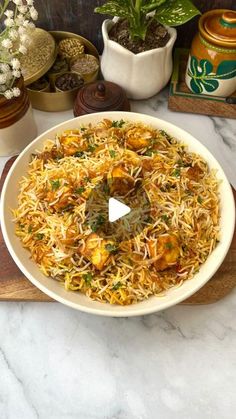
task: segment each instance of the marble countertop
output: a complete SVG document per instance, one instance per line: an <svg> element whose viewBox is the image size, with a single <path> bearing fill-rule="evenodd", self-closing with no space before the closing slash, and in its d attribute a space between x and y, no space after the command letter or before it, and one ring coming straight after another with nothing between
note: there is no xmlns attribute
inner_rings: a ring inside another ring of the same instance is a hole
<svg viewBox="0 0 236 419"><path fill-rule="evenodd" d="M235 418L236 402L235 392L236 384L236 290L215 305L203 306L177 306L163 312L143 317L124 319L98 317L81 313L57 303L0 303L0 419L203 419L231 419ZM208 147L221 164L232 184L236 187L236 121L195 115L170 112L167 108L167 91L149 100L132 103L132 111L146 113L169 121L187 130ZM73 117L71 111L54 114L34 111L39 133L58 123ZM0 157L0 171L7 159Z"/></svg>

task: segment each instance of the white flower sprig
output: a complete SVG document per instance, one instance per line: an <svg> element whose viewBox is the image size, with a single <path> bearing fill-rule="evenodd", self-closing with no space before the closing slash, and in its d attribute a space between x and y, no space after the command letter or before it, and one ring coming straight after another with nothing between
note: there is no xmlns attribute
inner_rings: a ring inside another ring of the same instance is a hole
<svg viewBox="0 0 236 419"><path fill-rule="evenodd" d="M4 20L5 29L0 34L0 95L4 95L8 99L19 96L21 92L18 87L14 87L15 80L21 77L21 68L19 59L22 54L27 54L27 48L30 43L30 38L31 30L35 28L33 21L37 20L38 14L34 6L34 0L3 0L0 4L0 21Z"/></svg>

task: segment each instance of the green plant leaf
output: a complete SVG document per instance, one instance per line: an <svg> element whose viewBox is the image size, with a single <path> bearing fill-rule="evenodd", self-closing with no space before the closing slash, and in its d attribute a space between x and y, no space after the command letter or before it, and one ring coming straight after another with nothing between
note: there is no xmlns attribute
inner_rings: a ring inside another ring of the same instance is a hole
<svg viewBox="0 0 236 419"><path fill-rule="evenodd" d="M129 7L130 1L126 0L117 0L115 1L110 1L99 7L95 8L95 10L94 10L96 13L105 14L113 16L118 16L124 18L130 19L131 15L130 6Z"/></svg>
<svg viewBox="0 0 236 419"><path fill-rule="evenodd" d="M193 4L190 0L169 0L168 5L164 4L157 8L155 17L160 23L165 24L171 26L176 26L184 24L195 16L201 13Z"/></svg>
<svg viewBox="0 0 236 419"><path fill-rule="evenodd" d="M218 66L216 74L218 79L228 79L232 78L236 76L236 63L235 59L234 61L227 60L229 61L222 61Z"/></svg>
<svg viewBox="0 0 236 419"><path fill-rule="evenodd" d="M155 10L158 9L156 8L167 2L167 0L159 0L157 1L153 0L151 1L144 1L144 3L141 7L141 11L145 13L145 14Z"/></svg>

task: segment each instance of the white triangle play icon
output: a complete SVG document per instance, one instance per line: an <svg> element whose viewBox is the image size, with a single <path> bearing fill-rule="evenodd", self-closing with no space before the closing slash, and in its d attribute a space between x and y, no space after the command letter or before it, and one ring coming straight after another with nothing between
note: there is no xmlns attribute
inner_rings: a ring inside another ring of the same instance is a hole
<svg viewBox="0 0 236 419"><path fill-rule="evenodd" d="M122 203L114 198L110 198L109 201L108 205L109 213L109 222L113 222L128 214L131 210L128 206Z"/></svg>

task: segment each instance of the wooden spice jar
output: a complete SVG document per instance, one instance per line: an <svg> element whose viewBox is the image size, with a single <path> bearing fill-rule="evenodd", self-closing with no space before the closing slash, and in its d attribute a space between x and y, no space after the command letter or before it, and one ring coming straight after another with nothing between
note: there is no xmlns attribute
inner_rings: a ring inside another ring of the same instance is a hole
<svg viewBox="0 0 236 419"><path fill-rule="evenodd" d="M19 88L21 92L20 96L11 99L7 99L3 96L0 96L0 156L7 156L17 154L37 136L37 128L33 116L28 95L24 83L23 78L19 78L14 86Z"/></svg>
<svg viewBox="0 0 236 419"><path fill-rule="evenodd" d="M203 14L199 20L199 31L194 38L192 43L186 73L186 83L190 90L198 94L203 94L226 97L232 94L236 91L236 12L231 10L215 9Z"/></svg>
<svg viewBox="0 0 236 419"><path fill-rule="evenodd" d="M97 82L89 83L80 89L74 104L74 115L77 116L92 113L106 111L130 111L130 105L128 100L124 91L121 87L114 83L106 81L99 81Z"/></svg>

